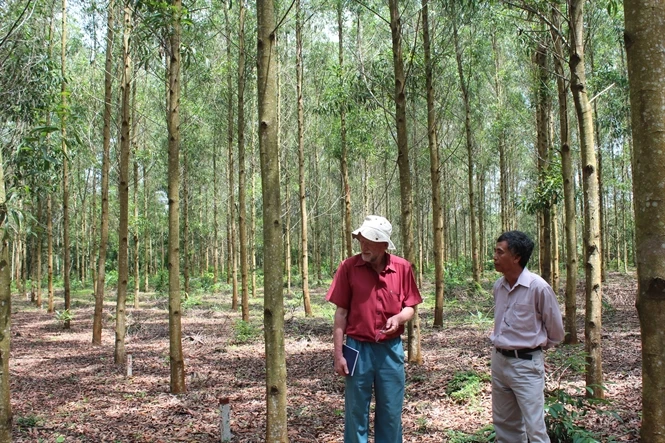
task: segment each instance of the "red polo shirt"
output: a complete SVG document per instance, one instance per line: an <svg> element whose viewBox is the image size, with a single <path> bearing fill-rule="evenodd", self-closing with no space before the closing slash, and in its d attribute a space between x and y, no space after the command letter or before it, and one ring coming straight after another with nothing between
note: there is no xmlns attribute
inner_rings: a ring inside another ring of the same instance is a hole
<svg viewBox="0 0 665 443"><path fill-rule="evenodd" d="M410 262L397 256L387 254L387 263L385 269L379 274L358 254L343 261L338 268L326 296L327 300L340 307L348 310L346 334L354 339L372 342L385 340L397 337L405 330L403 325L396 332L388 337L380 333L389 318L401 312L404 307L412 307L422 302L421 296L417 287Z"/></svg>

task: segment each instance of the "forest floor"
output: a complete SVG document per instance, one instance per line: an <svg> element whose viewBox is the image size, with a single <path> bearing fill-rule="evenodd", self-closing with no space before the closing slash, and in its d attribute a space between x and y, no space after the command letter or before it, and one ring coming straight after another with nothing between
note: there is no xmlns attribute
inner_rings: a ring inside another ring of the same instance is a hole
<svg viewBox="0 0 665 443"><path fill-rule="evenodd" d="M10 368L14 442L220 442L219 398L230 398L232 442L264 442L266 410L262 313L262 298L251 299L251 321L244 324L230 308L231 297L227 289L214 294L198 292L185 301L182 325L187 381L187 394L169 395L169 346L167 297L163 294L141 294L141 309L128 308L129 323L125 349L132 355L132 377L127 377L125 366L114 365L115 301L110 293L104 304L103 345L91 345L93 299L90 289L73 294L71 330L64 330L56 317L17 295L13 296ZM444 328L433 330L432 289L425 286L421 317L423 365L406 365L407 381L403 418L405 442L482 442L491 418L489 371L490 344L488 338L492 323L492 302L488 292L478 291L472 295L464 288L447 288ZM285 338L288 378L288 426L290 442L342 442L344 381L332 371L332 306L324 301L326 287L322 286L311 290L314 317L305 318L298 296L285 298ZM635 275L611 274L603 289L603 367L608 403L602 406L603 413L569 409L579 427L595 434L599 441L639 442L641 395L641 350L639 325L634 304L636 289ZM564 346L547 352L548 390L560 387L570 394L567 403L581 402L585 378L580 370L584 345ZM480 377L464 393L453 395L453 378L471 371ZM583 287L578 288L578 335L583 341ZM56 310L62 310L61 294L57 294Z"/></svg>

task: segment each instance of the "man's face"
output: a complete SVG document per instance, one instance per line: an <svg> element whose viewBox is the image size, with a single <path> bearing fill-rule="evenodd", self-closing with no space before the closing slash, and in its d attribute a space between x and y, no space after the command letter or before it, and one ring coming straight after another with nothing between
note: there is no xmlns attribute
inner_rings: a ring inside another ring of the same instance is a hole
<svg viewBox="0 0 665 443"><path fill-rule="evenodd" d="M495 270L499 272L504 273L515 270L520 269L519 260L520 262L520 257L511 252L506 241L497 242L494 252L493 260L494 262Z"/></svg>
<svg viewBox="0 0 665 443"><path fill-rule="evenodd" d="M362 259L366 262L372 263L372 264L376 263L383 258L388 246L386 242L375 242L368 240L359 234L356 239L359 241Z"/></svg>

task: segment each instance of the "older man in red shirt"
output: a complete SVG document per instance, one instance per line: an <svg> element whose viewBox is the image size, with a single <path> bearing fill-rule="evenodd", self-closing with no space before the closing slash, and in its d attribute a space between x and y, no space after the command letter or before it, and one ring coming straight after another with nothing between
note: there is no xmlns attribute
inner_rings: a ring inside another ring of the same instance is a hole
<svg viewBox="0 0 665 443"><path fill-rule="evenodd" d="M369 410L373 390L376 398L374 430L376 443L402 443L401 415L404 396L404 353L401 337L405 325L414 315L414 306L423 302L415 281L411 264L407 260L387 253L387 249L396 249L391 241L392 225L383 217L371 215L366 217L361 227L353 232L353 237L360 241L361 253L344 260L338 268L325 299L337 305L334 321L333 339L334 343L334 366L336 373L346 377L344 443L366 443L368 438ZM343 354L343 342L346 334L346 345L359 351L354 373L350 375L347 361Z"/></svg>

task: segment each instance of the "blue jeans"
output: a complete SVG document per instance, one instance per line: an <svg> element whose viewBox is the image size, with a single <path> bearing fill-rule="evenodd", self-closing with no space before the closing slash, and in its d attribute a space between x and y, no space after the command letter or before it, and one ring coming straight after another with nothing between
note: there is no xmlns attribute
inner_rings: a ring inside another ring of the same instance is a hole
<svg viewBox="0 0 665 443"><path fill-rule="evenodd" d="M345 422L344 443L366 443L368 439L369 417L370 404L373 390L375 394L375 415L374 430L376 443L402 443L402 428L401 417L404 395L405 378L404 365L404 352L402 342L399 337L379 343L363 342L347 337L347 344L360 352L354 375L346 377L345 407Z"/></svg>

